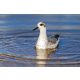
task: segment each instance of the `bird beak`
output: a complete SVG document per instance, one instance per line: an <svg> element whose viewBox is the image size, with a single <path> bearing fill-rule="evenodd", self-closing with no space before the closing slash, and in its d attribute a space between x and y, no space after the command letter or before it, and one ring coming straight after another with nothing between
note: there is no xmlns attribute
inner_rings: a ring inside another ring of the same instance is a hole
<svg viewBox="0 0 80 80"><path fill-rule="evenodd" d="M32 30L34 31L39 28L37 27Z"/></svg>

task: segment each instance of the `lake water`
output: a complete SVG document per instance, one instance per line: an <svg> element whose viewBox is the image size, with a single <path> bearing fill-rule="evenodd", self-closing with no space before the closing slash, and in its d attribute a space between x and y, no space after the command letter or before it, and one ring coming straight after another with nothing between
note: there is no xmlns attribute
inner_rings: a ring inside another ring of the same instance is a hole
<svg viewBox="0 0 80 80"><path fill-rule="evenodd" d="M79 17L80 15L45 15L33 15L29 14L31 15L0 15L0 66L5 67L29 67L46 66L52 66L50 67L57 66L80 66L80 32L79 28L80 30L79 24L80 26L80 20L79 22L80 17ZM34 47L38 37L39 33L39 31L38 30L34 32L32 30L36 25L38 21L44 21L46 23L47 29L47 34L48 36L53 35L57 33L60 33L60 41L59 46L56 51L52 51L50 52L42 50L40 51L36 51Z"/></svg>

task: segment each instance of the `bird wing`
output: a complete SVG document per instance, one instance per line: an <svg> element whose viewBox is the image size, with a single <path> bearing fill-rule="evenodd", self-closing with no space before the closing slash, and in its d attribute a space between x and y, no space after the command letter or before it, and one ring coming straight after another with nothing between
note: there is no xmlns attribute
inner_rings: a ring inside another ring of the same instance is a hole
<svg viewBox="0 0 80 80"><path fill-rule="evenodd" d="M48 42L52 44L55 44L57 40L54 36L50 36L48 39Z"/></svg>

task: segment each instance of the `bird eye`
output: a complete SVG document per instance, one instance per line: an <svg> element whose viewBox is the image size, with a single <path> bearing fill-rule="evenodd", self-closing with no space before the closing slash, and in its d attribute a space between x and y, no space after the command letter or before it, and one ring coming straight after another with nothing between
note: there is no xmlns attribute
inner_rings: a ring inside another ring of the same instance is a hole
<svg viewBox="0 0 80 80"><path fill-rule="evenodd" d="M44 26L44 24L40 24L40 26Z"/></svg>

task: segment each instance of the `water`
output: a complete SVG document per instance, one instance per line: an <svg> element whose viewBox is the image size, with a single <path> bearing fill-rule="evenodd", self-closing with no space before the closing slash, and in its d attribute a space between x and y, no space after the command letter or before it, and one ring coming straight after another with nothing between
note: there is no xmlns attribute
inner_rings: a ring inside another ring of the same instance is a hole
<svg viewBox="0 0 80 80"><path fill-rule="evenodd" d="M58 20L57 21L60 19L62 20L62 24L55 25L56 22L54 20L52 25L52 23L51 23L53 18L49 17L51 16L49 14L48 17L45 15L28 15L8 15L4 17L4 15L3 14L1 18L0 16L0 20L1 20L5 21L5 23L1 23L0 26L1 26L0 33L0 66L15 67L24 67L28 66L32 67L41 66L73 66L80 66L80 38L79 21L79 14L78 17L75 15L71 15L67 16L62 15L53 15L54 18ZM38 37L39 33L39 31L37 31L33 32L32 30L36 25L38 20L42 20L44 19L44 21L47 22L48 27L49 25L47 32L48 36L53 35L57 33L60 33L60 41L59 46L56 51L43 51L45 50L37 51L35 49L35 47L34 47ZM30 21L32 19L32 21L26 23L27 16ZM64 24L65 18L65 16L67 17L66 22L67 20L67 24L65 21L66 24ZM32 18L37 18L36 19L34 22ZM75 24L71 23L70 22L73 20ZM22 27L20 25L27 25ZM47 19L50 19L48 20L50 21L46 20ZM44 18L47 17L46 18L45 20ZM18 21L19 19L19 23ZM21 22L22 20L22 24ZM56 25L56 29L55 27ZM69 25L68 23L69 22ZM2 27L3 26L5 27Z"/></svg>

